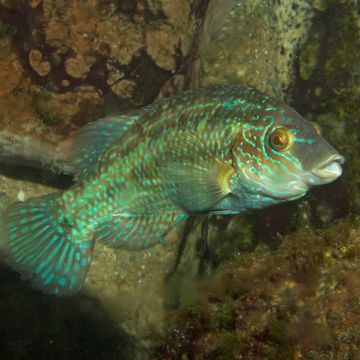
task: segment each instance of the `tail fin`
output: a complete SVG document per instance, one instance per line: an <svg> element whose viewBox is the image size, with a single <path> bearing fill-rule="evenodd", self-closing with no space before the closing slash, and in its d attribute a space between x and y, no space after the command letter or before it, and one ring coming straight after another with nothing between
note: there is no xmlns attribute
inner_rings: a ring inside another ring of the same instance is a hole
<svg viewBox="0 0 360 360"><path fill-rule="evenodd" d="M51 294L63 295L70 295L80 290L83 283L91 261L93 244L93 240L74 239L71 233L71 220L62 215L56 195L49 195L38 198L34 198L22 203L16 203L7 208L1 216L0 233L0 251L4 251L12 266L21 273L23 279L30 281L35 288Z"/></svg>

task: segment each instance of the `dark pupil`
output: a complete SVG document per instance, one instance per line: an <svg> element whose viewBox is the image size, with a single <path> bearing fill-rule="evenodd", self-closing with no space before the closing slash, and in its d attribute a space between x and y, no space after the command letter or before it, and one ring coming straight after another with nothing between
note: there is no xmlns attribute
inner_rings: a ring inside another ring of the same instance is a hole
<svg viewBox="0 0 360 360"><path fill-rule="evenodd" d="M274 135L273 144L278 147L285 147L286 145L286 136L283 134L279 133Z"/></svg>

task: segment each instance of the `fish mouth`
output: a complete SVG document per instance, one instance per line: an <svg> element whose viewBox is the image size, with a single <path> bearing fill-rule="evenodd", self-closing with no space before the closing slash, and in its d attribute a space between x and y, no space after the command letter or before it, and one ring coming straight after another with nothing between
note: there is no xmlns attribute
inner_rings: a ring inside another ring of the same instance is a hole
<svg viewBox="0 0 360 360"><path fill-rule="evenodd" d="M315 176L315 183L323 183L321 184L329 183L337 179L342 173L342 168L341 166L345 161L344 157L339 154L335 154L315 168L311 170L311 174Z"/></svg>

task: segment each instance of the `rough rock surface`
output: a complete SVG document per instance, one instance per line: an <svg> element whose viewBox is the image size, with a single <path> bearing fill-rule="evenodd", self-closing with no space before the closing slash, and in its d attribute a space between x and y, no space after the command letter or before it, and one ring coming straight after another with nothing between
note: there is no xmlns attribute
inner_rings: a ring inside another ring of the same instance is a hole
<svg viewBox="0 0 360 360"><path fill-rule="evenodd" d="M0 127L5 128L10 124L13 131L17 129L36 133L48 128L63 136L68 135L71 130L99 117L105 112L112 112L144 105L154 100L165 83L175 75L185 77L197 34L200 30L207 3L199 0L167 1L156 0L150 1L139 0L133 1L108 1L94 0L86 2L78 0L64 1L47 0L37 1L9 1L0 2L0 38L2 51L0 61L0 93L2 100ZM7 105L18 100L22 99L22 106L15 109ZM52 101L45 106L49 97ZM46 100L39 103L38 98Z"/></svg>
<svg viewBox="0 0 360 360"><path fill-rule="evenodd" d="M203 54L204 60L204 66L203 83L236 82L249 86L255 86L262 91L281 98L285 97L287 90L293 79L294 75L293 71L294 61L299 48L305 40L310 27L314 12L310 2L306 1L279 1L275 2L263 1L234 1L234 5L231 9L230 14L220 30L209 34L211 39ZM214 11L219 11L215 6Z"/></svg>

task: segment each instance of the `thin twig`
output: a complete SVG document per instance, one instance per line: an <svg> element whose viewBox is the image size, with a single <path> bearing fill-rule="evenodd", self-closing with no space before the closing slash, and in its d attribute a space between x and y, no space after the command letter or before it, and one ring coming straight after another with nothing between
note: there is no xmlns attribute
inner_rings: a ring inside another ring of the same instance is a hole
<svg viewBox="0 0 360 360"><path fill-rule="evenodd" d="M67 140L56 144L39 140L28 136L23 136L11 134L7 132L0 132L0 162L2 163L22 166L49 171L56 174L66 173L67 174L71 174L74 172L72 164L69 160L71 144L71 140Z"/></svg>

